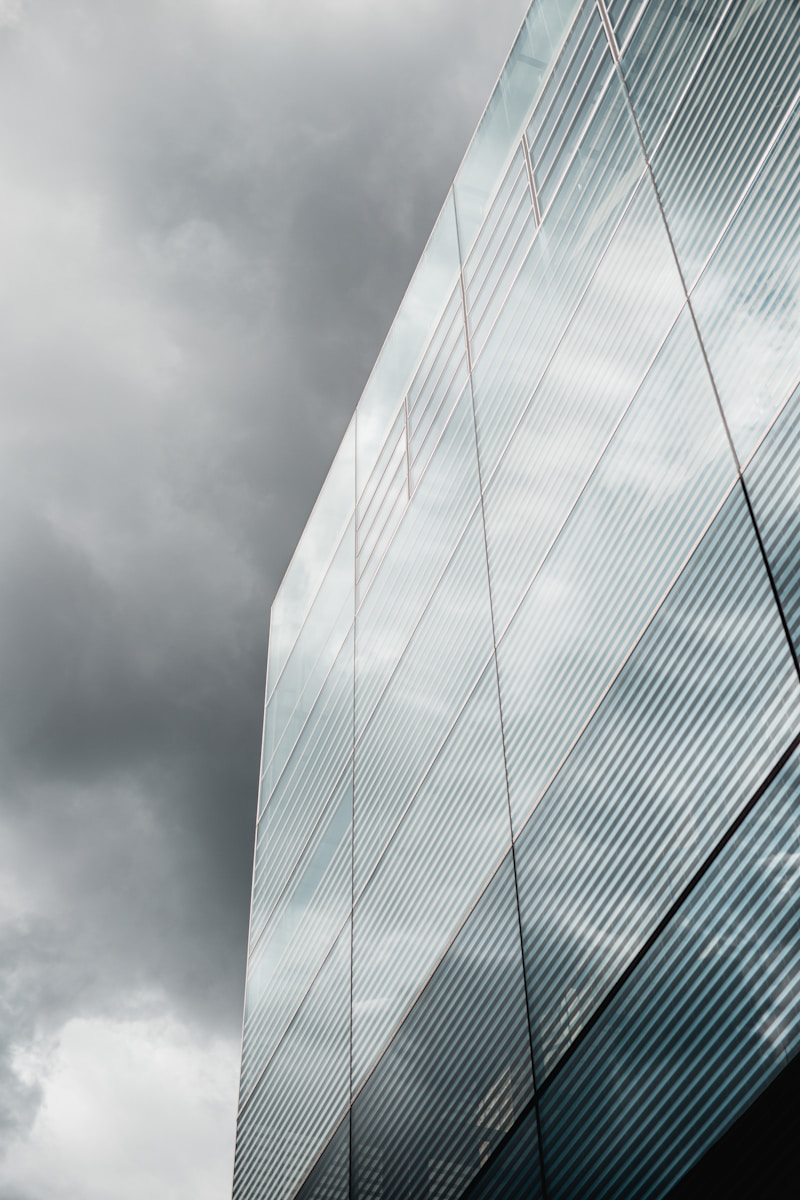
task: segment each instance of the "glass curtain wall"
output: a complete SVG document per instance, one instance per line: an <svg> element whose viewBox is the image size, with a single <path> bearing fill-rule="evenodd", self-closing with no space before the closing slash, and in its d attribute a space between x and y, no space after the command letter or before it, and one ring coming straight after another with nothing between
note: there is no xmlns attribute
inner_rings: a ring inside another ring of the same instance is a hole
<svg viewBox="0 0 800 1200"><path fill-rule="evenodd" d="M233 1190L235 1200L574 1197L664 1197L788 1064L800 1042L800 574L800 10L791 0L534 0L447 199L272 608Z"/></svg>

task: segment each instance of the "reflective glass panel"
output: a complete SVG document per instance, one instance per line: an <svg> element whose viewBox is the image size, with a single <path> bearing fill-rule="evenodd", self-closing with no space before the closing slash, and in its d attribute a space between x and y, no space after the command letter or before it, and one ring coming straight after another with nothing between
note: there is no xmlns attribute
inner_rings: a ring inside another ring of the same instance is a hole
<svg viewBox="0 0 800 1200"><path fill-rule="evenodd" d="M537 1079L541 1082L577 1037L603 999L800 729L800 689L741 488L737 488L657 615L520 838L517 859L525 955L537 968L528 989Z"/></svg>
<svg viewBox="0 0 800 1200"><path fill-rule="evenodd" d="M608 5L610 19L622 52L622 63L627 85L648 152L652 154L662 139L686 91L702 64L722 20L733 0L692 0L691 5L682 0L616 0Z"/></svg>
<svg viewBox="0 0 800 1200"><path fill-rule="evenodd" d="M471 341L471 352L474 358L479 355L493 323L502 307L509 288L524 261L537 230L532 198L531 179L521 145L511 162L506 179L500 187L464 269L464 277Z"/></svg>
<svg viewBox="0 0 800 1200"><path fill-rule="evenodd" d="M358 472L359 496L369 478L396 414L458 277L460 266L452 192L448 196L359 403L357 412Z"/></svg>
<svg viewBox="0 0 800 1200"><path fill-rule="evenodd" d="M756 183L750 192L695 290L692 300L720 397L740 460L744 463L800 379L800 161L800 111L796 111L785 126Z"/></svg>
<svg viewBox="0 0 800 1200"><path fill-rule="evenodd" d="M482 341L473 348L473 377L479 450L484 483L489 479L514 429L540 381L572 315L646 168L622 86L613 78L587 128L582 143L585 152L574 157L522 265L514 265L513 278L497 285L508 298L495 315Z"/></svg>
<svg viewBox="0 0 800 1200"><path fill-rule="evenodd" d="M465 1195L465 1200L539 1200L542 1196L542 1179L536 1125L536 1112L532 1109L522 1121L511 1137L488 1162Z"/></svg>
<svg viewBox="0 0 800 1200"><path fill-rule="evenodd" d="M684 311L541 566L497 649L511 800L515 831L529 814L733 482L736 470L692 323Z"/></svg>
<svg viewBox="0 0 800 1200"><path fill-rule="evenodd" d="M358 611L356 655L356 735L359 736L394 670L458 544L466 524L480 501L471 396L464 392L434 454L429 467L414 494L393 541L387 549L373 585Z"/></svg>
<svg viewBox="0 0 800 1200"><path fill-rule="evenodd" d="M326 807L336 785L352 756L353 740L353 637L351 632L334 664L306 725L277 783L267 806L260 816L257 831L251 930L256 931L292 872L309 835Z"/></svg>
<svg viewBox="0 0 800 1200"><path fill-rule="evenodd" d="M800 773L796 754L678 911L539 1102L549 1195L554 1200L584 1196L661 1197L755 1098L800 1047L800 909L798 905L800 856Z"/></svg>
<svg viewBox="0 0 800 1200"><path fill-rule="evenodd" d="M502 865L401 1028L355 1100L352 1113L354 1195L360 1200L393 1196L456 1200L493 1152L533 1096L518 921L510 856Z"/></svg>
<svg viewBox="0 0 800 1200"><path fill-rule="evenodd" d="M607 10L614 34L619 48L624 49L644 12L648 9L647 0L607 0ZM651 6L657 9L659 6Z"/></svg>
<svg viewBox="0 0 800 1200"><path fill-rule="evenodd" d="M271 617L267 692L271 692L281 673L325 575L345 527L352 516L355 504L355 419L347 430L273 603Z"/></svg>
<svg viewBox="0 0 800 1200"><path fill-rule="evenodd" d="M351 519L347 527L285 666L267 702L262 772L264 778L261 806L265 804L286 763L309 716L353 622L355 601L354 580L355 549L354 523Z"/></svg>
<svg viewBox="0 0 800 1200"><path fill-rule="evenodd" d="M655 196L649 186L643 186L627 212L545 374L519 424L513 440L486 489L486 522L495 624L499 637L507 626L521 598L662 345L685 299Z"/></svg>
<svg viewBox="0 0 800 1200"><path fill-rule="evenodd" d="M477 893L511 843L495 665L491 662L419 789L356 906L354 918L353 1035L353 1076L356 1089L413 997L433 969Z"/></svg>
<svg viewBox="0 0 800 1200"><path fill-rule="evenodd" d="M350 1119L347 1115L297 1194L298 1200L350 1200Z"/></svg>
<svg viewBox="0 0 800 1200"><path fill-rule="evenodd" d="M576 24L527 131L534 177L541 210L547 210L574 155L580 153L586 129L614 72L614 65L605 33L601 25L596 5L592 0L584 0L580 18Z"/></svg>
<svg viewBox="0 0 800 1200"><path fill-rule="evenodd" d="M459 714L492 652L493 644L483 529L479 511L473 518L362 734L355 747L355 815L354 819L355 889L357 895L429 766Z"/></svg>
<svg viewBox="0 0 800 1200"><path fill-rule="evenodd" d="M579 5L578 0L536 0L529 11L456 178L454 188L462 255L467 255L478 232L494 192L503 176L509 160L518 143L527 118L557 55Z"/></svg>
<svg viewBox="0 0 800 1200"><path fill-rule="evenodd" d="M310 835L297 864L261 931L254 930L248 965L240 1088L245 1095L276 1045L348 915L351 902L351 851L352 769L347 768L327 806Z"/></svg>
<svg viewBox="0 0 800 1200"><path fill-rule="evenodd" d="M692 287L791 104L795 104L800 83L800 56L797 45L798 13L796 0L772 0L768 3L736 0L716 31L707 55L703 58L663 142L653 157L653 170L688 287Z"/></svg>
<svg viewBox="0 0 800 1200"><path fill-rule="evenodd" d="M784 410L746 474L747 486L780 600L796 652L800 656L800 389Z"/></svg>
<svg viewBox="0 0 800 1200"><path fill-rule="evenodd" d="M239 1114L235 1154L233 1200L280 1200L293 1195L313 1165L347 1107L349 1096L350 1000L350 929L348 925L338 940L277 1051Z"/></svg>

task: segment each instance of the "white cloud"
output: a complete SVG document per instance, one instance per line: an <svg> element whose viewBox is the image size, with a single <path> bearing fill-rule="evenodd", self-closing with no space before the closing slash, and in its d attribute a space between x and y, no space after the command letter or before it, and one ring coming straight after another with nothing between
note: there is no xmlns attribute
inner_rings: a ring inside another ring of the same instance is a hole
<svg viewBox="0 0 800 1200"><path fill-rule="evenodd" d="M46 1200L171 1200L217 1200L230 1192L239 1046L222 1039L201 1039L184 1025L166 1016L154 1019L119 1022L108 1019L72 1019L65 1027L43 1081L43 1102L28 1138L15 1144L0 1169L0 1189ZM16 1065L21 1074L40 1073L42 1062L29 1054Z"/></svg>

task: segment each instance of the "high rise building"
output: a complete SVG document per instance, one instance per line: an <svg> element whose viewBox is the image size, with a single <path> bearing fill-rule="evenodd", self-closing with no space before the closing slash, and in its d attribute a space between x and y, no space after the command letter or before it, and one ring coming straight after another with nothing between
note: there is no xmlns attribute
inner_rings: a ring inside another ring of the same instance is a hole
<svg viewBox="0 0 800 1200"><path fill-rule="evenodd" d="M706 1183L724 1160L742 1181L755 1162L766 1194L781 1165L763 1139L781 1127L800 1034L800 9L797 0L535 0L456 178L272 608L234 1184L234 1199L561 1198L721 1194Z"/></svg>

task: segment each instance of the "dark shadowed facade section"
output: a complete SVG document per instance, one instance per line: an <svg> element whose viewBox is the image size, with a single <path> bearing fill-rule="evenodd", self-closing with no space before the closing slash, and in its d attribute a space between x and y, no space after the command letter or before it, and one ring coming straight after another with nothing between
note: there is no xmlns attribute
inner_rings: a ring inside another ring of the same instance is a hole
<svg viewBox="0 0 800 1200"><path fill-rule="evenodd" d="M800 1037L800 673L800 389L800 10L794 0L538 0L532 5L366 388L272 609L234 1188L235 1200L646 1197L696 1194L726 1155L726 1132L743 1120L763 1189L781 1186L758 1169L773 1087L797 1093L793 1060Z"/></svg>

